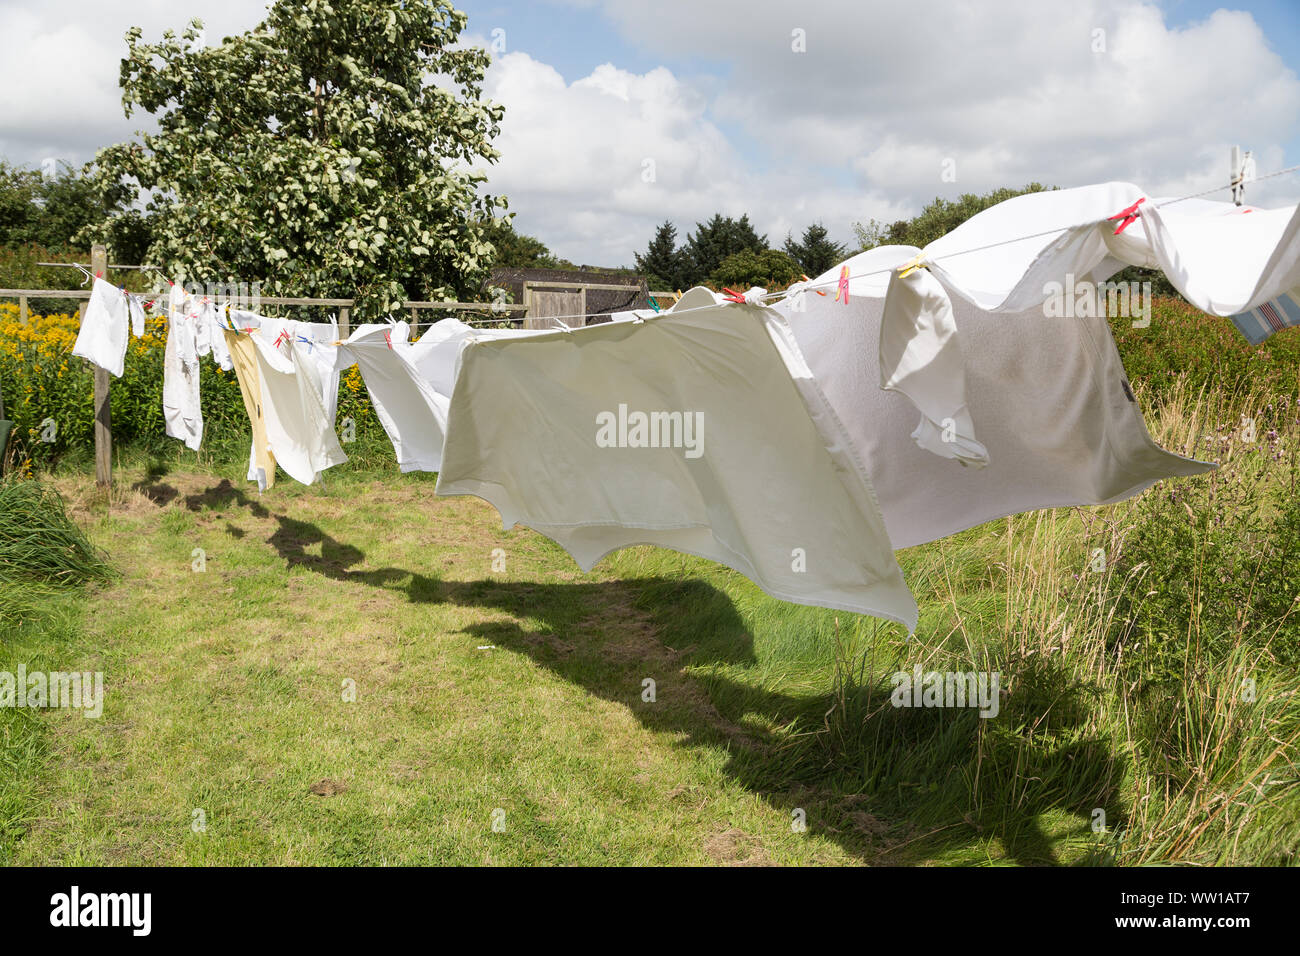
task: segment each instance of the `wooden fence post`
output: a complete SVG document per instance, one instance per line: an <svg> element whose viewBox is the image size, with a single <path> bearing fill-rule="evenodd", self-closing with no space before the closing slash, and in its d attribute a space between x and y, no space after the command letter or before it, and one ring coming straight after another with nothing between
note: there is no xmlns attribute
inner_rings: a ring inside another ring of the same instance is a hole
<svg viewBox="0 0 1300 956"><path fill-rule="evenodd" d="M95 450L96 481L97 487L106 488L111 487L111 425L109 372L95 364L94 368ZM96 243L91 250L91 273L107 279L107 259L105 246Z"/></svg>
<svg viewBox="0 0 1300 956"><path fill-rule="evenodd" d="M339 335L340 340L346 340L350 335L350 308L341 306L338 317Z"/></svg>

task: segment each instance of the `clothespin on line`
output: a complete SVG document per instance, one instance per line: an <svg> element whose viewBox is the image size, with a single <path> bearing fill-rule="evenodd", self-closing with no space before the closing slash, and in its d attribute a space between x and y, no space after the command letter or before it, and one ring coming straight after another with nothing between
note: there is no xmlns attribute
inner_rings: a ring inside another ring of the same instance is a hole
<svg viewBox="0 0 1300 956"><path fill-rule="evenodd" d="M1109 217L1106 221L1122 220L1113 232L1114 236L1119 234L1140 217L1140 212L1138 208L1145 200L1145 196L1113 216Z"/></svg>
<svg viewBox="0 0 1300 956"><path fill-rule="evenodd" d="M724 299L729 302L738 303L742 304L745 302L744 295L728 287L723 287Z"/></svg>
<svg viewBox="0 0 1300 956"><path fill-rule="evenodd" d="M910 260L898 267L898 278L904 278L925 265L925 255L923 251Z"/></svg>
<svg viewBox="0 0 1300 956"><path fill-rule="evenodd" d="M849 303L849 284L850 274L849 267L846 265L841 267L841 272L837 284L837 290L835 300L840 301L846 305Z"/></svg>
<svg viewBox="0 0 1300 956"><path fill-rule="evenodd" d="M1245 184L1255 179L1255 162L1251 151L1245 151L1244 156L1239 146L1235 145L1231 148L1230 163L1230 184L1233 201L1235 205L1240 206L1244 203Z"/></svg>
<svg viewBox="0 0 1300 956"><path fill-rule="evenodd" d="M815 289L811 290L817 293L816 294L820 296L825 297L827 293L819 289ZM801 274L801 279L805 282L811 282L812 280L805 274Z"/></svg>

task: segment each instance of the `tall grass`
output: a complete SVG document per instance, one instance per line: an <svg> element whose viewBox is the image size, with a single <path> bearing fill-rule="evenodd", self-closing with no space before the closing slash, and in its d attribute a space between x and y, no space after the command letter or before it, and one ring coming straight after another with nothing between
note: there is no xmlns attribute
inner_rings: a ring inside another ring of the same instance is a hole
<svg viewBox="0 0 1300 956"><path fill-rule="evenodd" d="M38 480L10 478L0 481L0 581L73 585L109 579L112 572L105 556L90 544L85 535L68 517L62 498L51 488Z"/></svg>
<svg viewBox="0 0 1300 956"><path fill-rule="evenodd" d="M1293 863L1300 846L1300 527L1300 409L1296 397L1258 388L1233 395L1196 389L1184 378L1166 385L1152 418L1158 442L1220 462L1216 473L1160 484L1135 499L1107 508L1065 509L1014 516L902 554L924 612L917 640L908 642L890 627L874 638L837 640L836 680L827 713L806 713L794 722L784 743L794 778L822 779L865 800L876 813L922 823L924 852L941 853L973 830L1024 862L1060 861L1062 848L1073 844L1078 859L1107 863ZM928 670L997 670L1002 676L1002 713L984 722L969 711L899 711L889 704L889 675L919 662Z"/></svg>

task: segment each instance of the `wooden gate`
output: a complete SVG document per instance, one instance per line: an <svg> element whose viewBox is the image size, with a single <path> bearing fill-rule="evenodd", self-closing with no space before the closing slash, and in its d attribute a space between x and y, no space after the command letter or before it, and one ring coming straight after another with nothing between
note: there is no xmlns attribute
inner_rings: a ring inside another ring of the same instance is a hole
<svg viewBox="0 0 1300 956"><path fill-rule="evenodd" d="M586 289L557 291L553 289L544 290L532 288L529 283L525 283L524 289L527 311L523 328L530 329L547 329L560 327L554 317L565 317L561 319L565 326L572 328L584 325L586 321L580 317L586 314Z"/></svg>

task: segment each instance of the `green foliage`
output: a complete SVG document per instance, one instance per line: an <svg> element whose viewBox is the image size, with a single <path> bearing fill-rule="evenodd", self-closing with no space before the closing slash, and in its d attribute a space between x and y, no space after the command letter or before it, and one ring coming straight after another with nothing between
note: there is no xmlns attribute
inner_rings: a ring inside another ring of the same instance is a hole
<svg viewBox="0 0 1300 956"><path fill-rule="evenodd" d="M738 220L716 214L706 223L698 223L695 231L688 236L683 252L684 258L683 286L699 285L710 278L727 257L745 250L760 252L767 248L766 236L757 235L746 214Z"/></svg>
<svg viewBox="0 0 1300 956"><path fill-rule="evenodd" d="M1112 581L1118 594L1110 639L1128 671L1151 685L1180 683L1185 677L1186 637L1200 634L1201 650L1220 657L1242 640L1268 650L1278 664L1294 669L1300 662L1300 497L1296 496L1297 450L1280 439L1300 418L1300 400L1289 394L1260 410L1256 419L1221 422L1196 440L1189 452L1199 458L1233 462L1232 474L1167 484L1138 500L1134 524L1125 538ZM1290 466L1291 482L1268 481L1271 464L1281 462Z"/></svg>
<svg viewBox="0 0 1300 956"><path fill-rule="evenodd" d="M574 264L553 255L545 244L537 238L515 232L511 216L491 221L485 228L485 239L495 248L490 262L495 267L527 268L576 269Z"/></svg>
<svg viewBox="0 0 1300 956"><path fill-rule="evenodd" d="M752 286L758 286L772 291L789 285L800 277L801 265L784 252L772 249L758 251L747 249L728 256L715 270L709 279L718 287L731 287L742 291Z"/></svg>
<svg viewBox="0 0 1300 956"><path fill-rule="evenodd" d="M828 230L819 222L810 225L805 229L799 242L795 242L788 233L783 249L801 266L804 273L811 277L816 277L848 257L846 247L840 243L832 242L828 237Z"/></svg>
<svg viewBox="0 0 1300 956"><path fill-rule="evenodd" d="M77 234L91 223L101 221L111 215L124 215L132 193L120 183L116 188L101 190L95 182L63 163L48 177L40 170L15 166L0 160L0 241L6 246L43 246L46 252L68 250ZM138 226L134 229L124 229L115 238L114 255L128 257L142 252L141 235ZM86 251L78 250L83 259Z"/></svg>
<svg viewBox="0 0 1300 956"><path fill-rule="evenodd" d="M1242 395L1261 387L1285 395L1300 392L1300 329L1287 329L1254 346L1246 341L1228 318L1209 316L1179 298L1156 298L1153 303L1151 326L1134 330L1131 318L1112 318L1110 326L1131 382L1145 386L1153 397L1159 399L1180 379L1198 391L1213 391L1229 396Z"/></svg>
<svg viewBox="0 0 1300 956"><path fill-rule="evenodd" d="M476 193L484 174L467 169L474 160L493 160L502 108L480 99L488 53L459 42L468 18L444 0L276 0L259 27L210 47L197 46L201 22L193 20L180 38L168 30L159 43L144 43L140 27L130 29L120 75L126 114L140 109L156 116L158 131L98 152L95 181L106 196L128 182L145 190L154 237L146 256L177 278L202 282L260 282L262 293L322 297L356 296L356 318L379 317L403 299L456 298L474 291L484 277L493 251L484 232L498 201ZM118 214L78 237L83 244L123 224Z"/></svg>
<svg viewBox="0 0 1300 956"><path fill-rule="evenodd" d="M1032 183L1020 189L1000 188L984 195L963 194L955 201L937 198L923 208L921 214L910 220L899 220L887 226L873 219L866 223L855 223L853 228L862 252L882 245L907 245L923 247L954 229L977 213L1013 197L1055 188Z"/></svg>
<svg viewBox="0 0 1300 956"><path fill-rule="evenodd" d="M675 290L685 288L692 284L689 278L690 268L684 251L676 247L676 227L669 221L665 221L657 229L644 255L636 254L635 259L637 271L643 275L652 290Z"/></svg>

